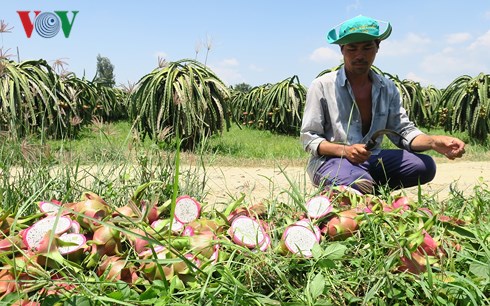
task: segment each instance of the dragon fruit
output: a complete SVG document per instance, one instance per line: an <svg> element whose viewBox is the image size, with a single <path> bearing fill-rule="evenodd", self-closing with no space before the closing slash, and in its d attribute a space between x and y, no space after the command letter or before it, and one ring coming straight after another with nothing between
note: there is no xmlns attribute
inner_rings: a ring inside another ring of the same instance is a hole
<svg viewBox="0 0 490 306"><path fill-rule="evenodd" d="M63 255L70 254L79 250L85 247L86 239L86 238L83 234L75 233L63 233L59 238L60 241L67 243L68 244L65 246L60 246L58 247L58 251ZM60 243L61 245L64 243Z"/></svg>
<svg viewBox="0 0 490 306"><path fill-rule="evenodd" d="M179 274L188 274L189 272L194 270L194 267L183 260L180 261L173 264L174 273ZM189 253L188 253L183 256L198 268L200 267L202 263L201 263L200 259L193 254Z"/></svg>
<svg viewBox="0 0 490 306"><path fill-rule="evenodd" d="M68 231L70 233L80 233L81 227L79 223L75 220L72 220L72 222L71 226Z"/></svg>
<svg viewBox="0 0 490 306"><path fill-rule="evenodd" d="M312 198L306 203L307 213L308 217L315 219L319 219L319 218L323 217L332 211L332 206L329 198L325 196L320 195Z"/></svg>
<svg viewBox="0 0 490 306"><path fill-rule="evenodd" d="M420 274L426 271L427 269L427 264L429 263L426 258L425 255L423 255L418 252L413 252L408 256L404 256L400 257L400 264L398 268L396 269L400 272L409 272L415 274Z"/></svg>
<svg viewBox="0 0 490 306"><path fill-rule="evenodd" d="M283 234L281 241L281 246L284 251L288 251L292 254L301 255L308 258L312 256L312 251L313 247L319 243L318 237L313 231L306 227L302 225L296 225L294 224L287 227Z"/></svg>
<svg viewBox="0 0 490 306"><path fill-rule="evenodd" d="M21 236L20 235L17 235L13 236L8 236L0 240L0 251L3 251L14 250L17 248L21 249L25 249L25 245Z"/></svg>
<svg viewBox="0 0 490 306"><path fill-rule="evenodd" d="M120 257L114 256L106 257L99 266L97 270L97 274L102 277L108 280L114 281L115 280L119 280L123 281L127 283L134 283L137 281L138 277L136 273L136 268L132 265L126 260Z"/></svg>
<svg viewBox="0 0 490 306"><path fill-rule="evenodd" d="M304 219L297 221L293 224L303 226L311 230L315 235L316 236L318 241L322 240L321 239L321 231L319 227L315 224L314 224L308 219Z"/></svg>
<svg viewBox="0 0 490 306"><path fill-rule="evenodd" d="M359 205L359 203L363 202L364 196L360 191L349 186L343 185L339 185L341 186L336 186L333 190L333 191L336 195L336 200L339 201L339 206L345 208Z"/></svg>
<svg viewBox="0 0 490 306"><path fill-rule="evenodd" d="M138 228L133 228L135 229L131 229L132 234L127 233L125 234L129 242L137 253L141 253L148 249L149 243L148 239L142 238L141 236L145 237L146 236L146 232L142 229Z"/></svg>
<svg viewBox="0 0 490 306"><path fill-rule="evenodd" d="M29 249L37 249L46 234L50 231L57 235L61 234L69 230L72 225L72 220L67 216L62 216L58 218L57 216L48 216L38 221L32 225L23 232L23 239L25 246Z"/></svg>
<svg viewBox="0 0 490 306"><path fill-rule="evenodd" d="M171 259L173 255L167 248L164 247L159 249L155 248L155 253L151 252L146 251L145 253L146 255L141 259L152 259L150 260L145 260L142 264L140 270L147 280L161 280L165 277L168 281L175 275L174 268L173 264L168 264L162 263L166 260ZM160 273L163 272L163 275Z"/></svg>
<svg viewBox="0 0 490 306"><path fill-rule="evenodd" d="M4 299L2 298L10 293L15 291L17 284L16 278L15 277L12 272L8 269L4 269L0 270L0 299Z"/></svg>
<svg viewBox="0 0 490 306"><path fill-rule="evenodd" d="M357 213L355 210L347 210L338 213L337 215L330 219L322 229L322 233L323 232L329 235L331 239L338 240L342 240L352 236L354 232L358 230L358 222L356 221Z"/></svg>
<svg viewBox="0 0 490 306"><path fill-rule="evenodd" d="M38 204L40 211L46 214L47 215L56 215L59 211L61 209L61 205L58 203L51 202L45 201L40 201Z"/></svg>
<svg viewBox="0 0 490 306"><path fill-rule="evenodd" d="M186 195L177 198L175 206L175 213L174 217L180 222L184 224L189 223L199 218L201 209L201 206L198 201L191 197Z"/></svg>
<svg viewBox="0 0 490 306"><path fill-rule="evenodd" d="M159 219L151 223L151 228L152 228L157 232L159 232L163 230L168 230L170 229L172 233L176 234L180 234L184 228L186 226L185 225L174 218L173 217L171 225L169 221L170 220Z"/></svg>
<svg viewBox="0 0 490 306"><path fill-rule="evenodd" d="M404 196L399 196L390 204L392 205L387 205L383 206L383 211L386 212L391 212L396 210L397 211L402 212L410 209L410 201L408 197Z"/></svg>
<svg viewBox="0 0 490 306"><path fill-rule="evenodd" d="M84 193L84 195L81 202L73 203L68 206L78 213L77 220L83 228L93 231L100 225L98 222L91 220L94 219L101 220L109 215L110 208L104 200L97 195L90 193Z"/></svg>
<svg viewBox="0 0 490 306"><path fill-rule="evenodd" d="M191 226L186 226L183 231L181 235L184 236L194 236L195 232L194 228Z"/></svg>
<svg viewBox="0 0 490 306"><path fill-rule="evenodd" d="M136 218L138 217L138 213L134 211L133 207L129 204L119 207L117 207L112 214L113 217L119 216L123 216L127 218Z"/></svg>
<svg viewBox="0 0 490 306"><path fill-rule="evenodd" d="M105 225L101 226L94 231L93 238L93 243L94 241L92 252L97 253L101 256L106 255L110 256L118 254L122 250L121 239L121 235L120 231L115 228L114 224L108 223L110 225Z"/></svg>
<svg viewBox="0 0 490 306"><path fill-rule="evenodd" d="M266 235L264 230L260 223L253 219L249 217L245 216L239 216L233 220L229 229L229 234L234 242L239 245L245 246L249 248L254 248L261 245L264 240Z"/></svg>
<svg viewBox="0 0 490 306"><path fill-rule="evenodd" d="M259 246L259 250L263 252L267 251L270 247L272 242L269 234L266 233L263 241Z"/></svg>

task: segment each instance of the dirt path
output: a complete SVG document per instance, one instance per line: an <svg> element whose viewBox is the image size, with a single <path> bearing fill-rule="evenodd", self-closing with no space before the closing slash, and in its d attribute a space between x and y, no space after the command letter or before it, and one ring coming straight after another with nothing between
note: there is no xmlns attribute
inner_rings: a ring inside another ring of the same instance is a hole
<svg viewBox="0 0 490 306"><path fill-rule="evenodd" d="M293 185L301 191L310 192L315 191L311 185L303 167L289 167L282 169L275 167L259 167L255 168L249 167L244 168L238 167L209 167L206 169L208 194L205 199L207 203L225 204L230 203L233 197L239 197L243 192L246 196L246 200L253 203L261 200L279 197L287 201L287 191L291 191ZM476 185L485 184L490 187L490 162L471 162L458 160L458 161L437 162L438 169L435 179L423 187L424 193L434 195L437 199L442 201L448 197L451 186L467 195L474 194L472 189ZM418 188L410 188L406 189L408 196L415 196Z"/></svg>

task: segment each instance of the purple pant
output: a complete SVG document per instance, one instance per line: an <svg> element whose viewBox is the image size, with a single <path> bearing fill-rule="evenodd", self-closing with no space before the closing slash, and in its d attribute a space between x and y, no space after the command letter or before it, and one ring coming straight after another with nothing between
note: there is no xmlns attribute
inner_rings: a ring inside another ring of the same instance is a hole
<svg viewBox="0 0 490 306"><path fill-rule="evenodd" d="M327 159L319 168L315 174L313 179L313 183L318 186L345 185L350 186L364 193L373 192L372 188L388 186L392 189L397 189L425 184L429 182L434 178L436 171L436 166L434 161L430 156L422 154L412 153L405 150L390 150L386 149L380 151L378 155L372 155L366 162L359 164L353 164L345 158L339 158L335 157Z"/></svg>

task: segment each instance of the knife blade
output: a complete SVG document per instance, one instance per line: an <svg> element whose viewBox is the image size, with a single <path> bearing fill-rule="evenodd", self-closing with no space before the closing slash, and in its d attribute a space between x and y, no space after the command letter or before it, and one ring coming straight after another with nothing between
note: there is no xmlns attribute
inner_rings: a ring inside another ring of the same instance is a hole
<svg viewBox="0 0 490 306"><path fill-rule="evenodd" d="M377 145L377 141L376 141L378 137L389 134L392 135L397 136L405 140L407 139L399 133L393 130L389 129L381 129L375 132L374 132L371 138L365 145L365 149L370 151Z"/></svg>

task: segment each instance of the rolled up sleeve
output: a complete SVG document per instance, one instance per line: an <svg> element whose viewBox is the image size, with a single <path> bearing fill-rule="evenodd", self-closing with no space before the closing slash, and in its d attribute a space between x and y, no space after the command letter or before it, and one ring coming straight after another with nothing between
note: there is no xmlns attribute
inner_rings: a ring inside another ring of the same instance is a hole
<svg viewBox="0 0 490 306"><path fill-rule="evenodd" d="M308 89L300 134L300 139L304 150L314 156L318 156L318 147L321 142L325 140L324 131L326 116L325 110L322 106L322 103L325 99L322 92L322 86L320 82L314 81Z"/></svg>
<svg viewBox="0 0 490 306"><path fill-rule="evenodd" d="M418 136L424 133L416 127L414 123L410 120L405 110L402 105L401 99L398 91L396 90L393 94L393 99L390 110L391 114L390 119L388 123L388 128L392 129L396 131L401 134L405 138L401 138L396 136L389 136L390 140L399 147L408 151L412 152L411 146L411 142Z"/></svg>

